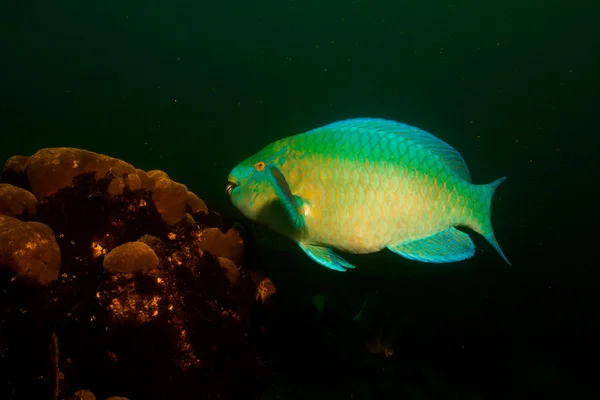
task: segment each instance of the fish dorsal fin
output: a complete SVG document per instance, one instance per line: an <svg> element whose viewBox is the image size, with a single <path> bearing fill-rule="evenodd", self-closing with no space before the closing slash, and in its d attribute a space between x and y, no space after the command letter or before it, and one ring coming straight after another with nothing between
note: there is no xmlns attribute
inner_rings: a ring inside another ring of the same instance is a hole
<svg viewBox="0 0 600 400"><path fill-rule="evenodd" d="M334 122L323 127L315 129L314 131L322 129L334 129L355 131L367 134L374 131L398 134L407 140L411 140L442 160L452 171L466 181L471 182L470 174L467 166L461 155L453 148L448 144L429 133L413 126L403 123L395 121L375 118L357 118Z"/></svg>

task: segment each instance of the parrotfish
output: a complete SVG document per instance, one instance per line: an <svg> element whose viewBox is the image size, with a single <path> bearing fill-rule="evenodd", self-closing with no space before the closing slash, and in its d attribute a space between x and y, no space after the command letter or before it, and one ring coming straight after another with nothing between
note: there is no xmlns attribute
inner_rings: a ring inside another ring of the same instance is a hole
<svg viewBox="0 0 600 400"><path fill-rule="evenodd" d="M407 259L431 263L457 262L474 256L475 246L468 234L456 228L466 227L482 235L510 266L495 237L491 223L491 202L496 189L506 176L481 186L473 184L466 164L461 155L448 144L425 131L407 124L390 120L370 118L359 118L339 121L275 141L233 168L229 176L226 191L232 202L247 218L265 225L296 242L311 259L332 270L343 271L355 267L337 253L365 254L387 249Z"/></svg>

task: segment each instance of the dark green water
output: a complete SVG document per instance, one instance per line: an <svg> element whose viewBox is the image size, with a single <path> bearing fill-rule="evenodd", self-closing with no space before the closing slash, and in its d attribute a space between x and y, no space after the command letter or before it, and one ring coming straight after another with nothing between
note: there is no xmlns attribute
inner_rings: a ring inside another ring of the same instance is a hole
<svg viewBox="0 0 600 400"><path fill-rule="evenodd" d="M417 284L400 271L403 261L387 255L383 257L387 267L368 266L379 258L361 262L371 280L399 288L397 301L415 305L417 318L446 318L445 328L452 326L475 345L470 355L459 356L458 380L487 398L515 393L572 394L586 392L591 372L587 367L597 331L598 274L592 266L598 264L593 235L597 235L598 111L600 104L600 3L591 1L378 1L374 0L234 1L75 1L3 0L0 5L0 161L14 154L30 155L42 147L66 146L79 147L117 157L145 170L162 169L205 199L209 207L237 216L224 193L227 174L237 162L274 140L344 118L383 117L417 125L448 142L463 154L476 184L507 176L494 205L494 224L497 238L514 267L505 267L482 240L476 241L481 259L465 266L449 265L426 292L437 294L434 299L409 292ZM318 271L324 281L336 281L338 275ZM462 271L445 281L449 269ZM450 291L466 293L458 302ZM449 303L461 310L448 314ZM448 372L454 363L451 359L444 367ZM347 275L342 281L357 285ZM402 363L401 353L393 362ZM304 257L293 248L293 256Z"/></svg>

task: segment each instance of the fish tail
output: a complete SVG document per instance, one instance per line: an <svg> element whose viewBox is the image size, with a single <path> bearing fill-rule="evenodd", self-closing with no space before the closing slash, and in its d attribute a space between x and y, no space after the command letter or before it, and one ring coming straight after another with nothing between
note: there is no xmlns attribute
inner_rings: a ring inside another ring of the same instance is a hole
<svg viewBox="0 0 600 400"><path fill-rule="evenodd" d="M491 222L491 208L493 196L498 187L507 177L502 177L488 184L476 186L477 189L481 191L480 194L481 203L478 205L479 209L476 213L479 219L473 227L475 231L482 235L489 243L509 265L512 265L501 249L495 237Z"/></svg>

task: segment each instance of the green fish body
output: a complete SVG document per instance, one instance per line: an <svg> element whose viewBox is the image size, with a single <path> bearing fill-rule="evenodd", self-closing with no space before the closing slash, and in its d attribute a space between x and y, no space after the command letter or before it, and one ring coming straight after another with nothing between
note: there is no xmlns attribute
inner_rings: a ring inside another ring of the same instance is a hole
<svg viewBox="0 0 600 400"><path fill-rule="evenodd" d="M483 185L472 185L468 168L459 153L447 144L429 133L403 123L381 119L361 118L341 121L276 141L234 167L228 179L227 191L234 205L248 218L264 224L295 241L313 260L331 269L342 271L353 266L337 254L333 250L358 254L377 252L385 248L408 259L436 263L460 261L474 256L475 247L469 236L454 227L465 226L484 236L509 265L494 236L491 224L491 200L496 188L505 178Z"/></svg>

